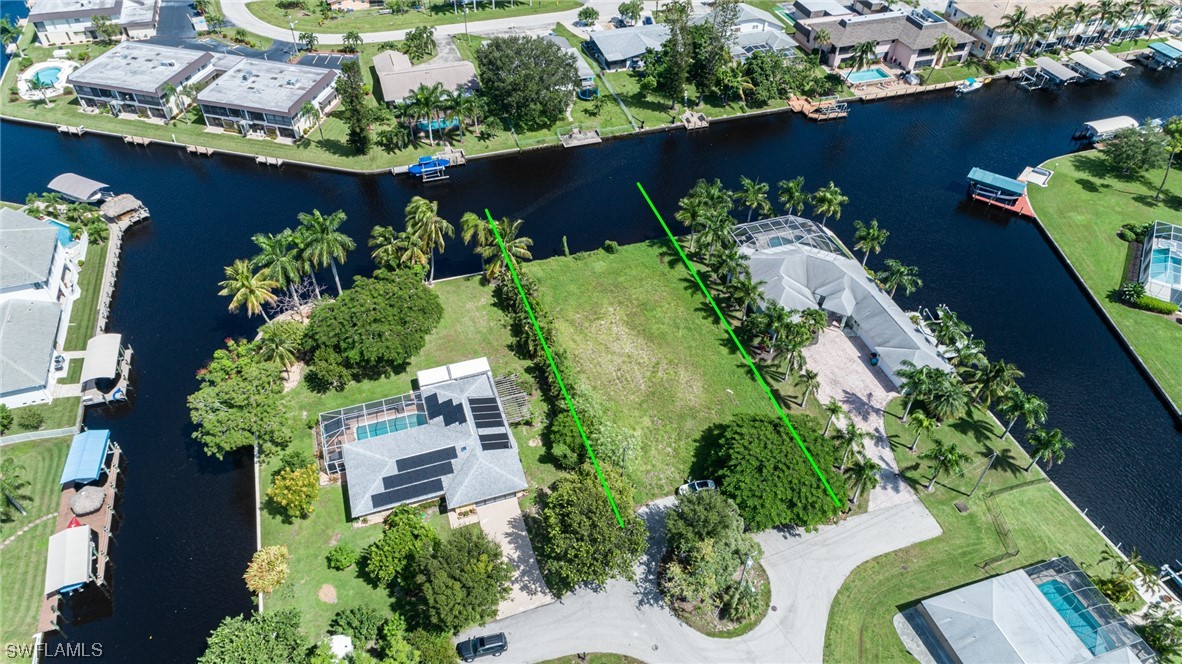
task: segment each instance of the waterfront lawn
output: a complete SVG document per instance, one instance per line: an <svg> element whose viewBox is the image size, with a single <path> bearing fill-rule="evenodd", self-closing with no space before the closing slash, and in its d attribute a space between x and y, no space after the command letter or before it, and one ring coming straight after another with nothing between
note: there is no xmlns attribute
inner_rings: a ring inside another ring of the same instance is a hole
<svg viewBox="0 0 1182 664"><path fill-rule="evenodd" d="M1182 353L1177 352L1182 343L1182 327L1165 316L1133 309L1113 300L1111 294L1122 282L1131 261L1139 261L1140 256L1131 256L1130 245L1115 236L1123 223L1144 223L1160 220L1182 225L1182 174L1172 171L1160 201L1154 201L1153 196L1164 175L1163 170L1155 170L1138 177L1121 177L1096 150L1084 153L1053 159L1042 165L1055 171L1047 188L1029 187L1029 196L1042 225L1053 238L1105 310L1112 318L1154 376L1177 405L1182 406Z"/></svg>
<svg viewBox="0 0 1182 664"><path fill-rule="evenodd" d="M98 305L108 251L107 244L102 245L92 242L88 244L84 261L79 271L78 282L80 293L78 299L73 302L67 335L63 348L67 351L85 351L87 341L95 334L98 315ZM78 382L68 378L66 382ZM80 377L81 368L77 370Z"/></svg>
<svg viewBox="0 0 1182 664"><path fill-rule="evenodd" d="M976 409L960 420L944 425L934 434L937 438L958 444L971 459L961 476L940 478L931 494L923 490L930 477L930 463L907 451L913 436L900 419L906 401L900 397L889 405L884 423L901 471L944 530L940 536L873 559L857 567L846 580L832 605L826 632L825 661L850 662L910 661L892 623L893 615L919 601L957 587L1066 554L1082 564L1095 564L1107 545L1102 536L1063 497L1037 466L1027 473L1028 456L1010 437L999 439L1001 428L991 416ZM986 502L990 501L1011 535L1018 554L982 570L978 565L1007 551ZM974 495L968 497L992 450L1000 455ZM961 515L954 505L959 500L969 505L969 512ZM989 493L1008 486L1016 488L988 499ZM919 453L930 444L927 438L920 440Z"/></svg>
<svg viewBox="0 0 1182 664"><path fill-rule="evenodd" d="M934 70L930 67L924 67L918 73L924 85L932 85L956 81L962 81L970 77L980 78L997 75L986 72L977 61L971 60L961 64L945 66ZM999 67L997 74L1013 69L1018 66L1018 62L1006 60L998 63Z"/></svg>
<svg viewBox="0 0 1182 664"><path fill-rule="evenodd" d="M6 540L23 528L49 514L55 515L24 532L0 551L0 605L4 618L0 623L0 641L4 644L26 644L31 642L39 614L48 542L56 527L56 517L60 494L59 478L68 451L70 439L65 437L0 446L0 461L11 457L24 468L22 477L31 483L26 492L31 499L19 500L27 512L26 517L14 512L15 520L0 524L0 541Z"/></svg>
<svg viewBox="0 0 1182 664"><path fill-rule="evenodd" d="M1122 53L1134 50L1138 50L1147 48L1149 43L1156 42L1165 41L1166 37L1155 37L1151 39L1144 39L1128 40L1106 46L1105 49L1112 53Z"/></svg>
<svg viewBox="0 0 1182 664"><path fill-rule="evenodd" d="M285 29L289 29L289 20L294 19L295 31L299 33L308 31L326 34L342 34L349 31L370 32L409 29L416 27L463 23L466 19L462 12L457 13L451 2L427 2L423 9L399 14L379 14L379 8L335 14L333 19L323 22L318 13L299 11L294 14L289 10L282 9L272 0L247 3L248 10L256 17L271 24ZM554 12L563 12L579 8L582 4L577 0L534 0L530 3L502 2L494 10L489 3L483 4L478 8L467 12L467 22L521 17Z"/></svg>
<svg viewBox="0 0 1182 664"><path fill-rule="evenodd" d="M636 489L638 503L669 494L690 475L704 430L741 412L770 414L775 411L680 261L663 241L624 246L615 255L600 251L550 259L525 266L525 271L537 280L549 316L554 322L553 345L562 349L570 359L571 375L563 378L603 420L636 433L639 449L628 450L625 473Z"/></svg>
<svg viewBox="0 0 1182 664"><path fill-rule="evenodd" d="M31 430L21 429L16 423L8 433L13 434L26 433L30 431L49 431L77 426L78 420L78 410L80 403L80 397L59 397L47 404L39 404L14 408L12 410L14 417L18 417L22 411L40 411L44 417L44 422L41 427Z"/></svg>
<svg viewBox="0 0 1182 664"><path fill-rule="evenodd" d="M68 360L68 367L66 376L61 382L64 384L75 384L79 383L84 362L84 359L80 358L76 358Z"/></svg>

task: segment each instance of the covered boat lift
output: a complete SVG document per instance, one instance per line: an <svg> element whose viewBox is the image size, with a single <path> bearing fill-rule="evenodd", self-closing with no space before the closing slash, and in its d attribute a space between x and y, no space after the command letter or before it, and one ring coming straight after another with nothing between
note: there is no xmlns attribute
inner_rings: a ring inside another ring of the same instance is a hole
<svg viewBox="0 0 1182 664"><path fill-rule="evenodd" d="M1153 42L1148 44L1148 50L1139 57L1145 65L1152 69L1159 70L1165 68L1176 68L1182 61L1182 43L1172 39L1164 42Z"/></svg>
<svg viewBox="0 0 1182 664"><path fill-rule="evenodd" d="M1023 88L1029 90L1039 89L1051 85L1063 85L1076 80L1080 78L1080 74L1073 70L1049 57L1044 56L1035 59L1035 67L1029 68L1022 74L1022 80L1018 83Z"/></svg>
<svg viewBox="0 0 1182 664"><path fill-rule="evenodd" d="M1110 77L1117 78L1125 76L1125 70L1134 66L1129 62L1118 57L1102 49L1098 49L1089 54L1094 59L1108 66L1114 70L1109 75Z"/></svg>
<svg viewBox="0 0 1182 664"><path fill-rule="evenodd" d="M81 483L92 482L100 478L107 464L108 457L112 452L112 446L119 447L111 441L109 430L87 430L74 435L61 475L60 484Z"/></svg>
<svg viewBox="0 0 1182 664"><path fill-rule="evenodd" d="M46 596L67 594L84 586L94 578L94 566L95 554L92 535L93 531L89 526L79 524L61 531L50 537L48 545L47 563L44 581L44 592Z"/></svg>
<svg viewBox="0 0 1182 664"><path fill-rule="evenodd" d="M128 399L130 366L133 352L131 348L122 346L120 334L99 334L87 342L81 377L82 389L82 404L87 405L125 401Z"/></svg>
<svg viewBox="0 0 1182 664"><path fill-rule="evenodd" d="M72 173L65 173L54 178L48 185L48 189L58 193L70 200L81 203L95 204L112 195L108 189L109 185Z"/></svg>
<svg viewBox="0 0 1182 664"><path fill-rule="evenodd" d="M118 225L121 229L125 230L132 225L149 218L149 212L142 202L129 194L120 194L104 202L100 208L100 212L104 219L110 223Z"/></svg>
<svg viewBox="0 0 1182 664"><path fill-rule="evenodd" d="M1078 72L1085 77L1095 80L1103 80L1112 76L1114 72L1119 75L1121 71L1106 64L1095 57L1082 51L1067 55L1071 63L1070 68Z"/></svg>
<svg viewBox="0 0 1182 664"><path fill-rule="evenodd" d="M1122 129L1141 127L1139 122L1130 116L1117 116L1115 117L1086 122L1082 126L1073 137L1077 140L1086 140L1094 143L1110 138Z"/></svg>
<svg viewBox="0 0 1182 664"><path fill-rule="evenodd" d="M974 167L968 175L969 184L968 191L970 197L987 204L1005 209L1016 214L1031 217L1035 216L1026 194L1026 183L1018 180L993 173L980 168Z"/></svg>

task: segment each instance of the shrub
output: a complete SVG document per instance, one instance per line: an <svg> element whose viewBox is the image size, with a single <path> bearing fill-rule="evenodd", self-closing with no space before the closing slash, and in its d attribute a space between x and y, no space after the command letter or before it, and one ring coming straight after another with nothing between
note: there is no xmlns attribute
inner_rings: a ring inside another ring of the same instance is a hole
<svg viewBox="0 0 1182 664"><path fill-rule="evenodd" d="M24 430L31 431L40 429L45 424L45 417L41 410L29 407L16 410L15 421L18 427Z"/></svg>
<svg viewBox="0 0 1182 664"><path fill-rule="evenodd" d="M1117 231L1117 237L1123 241L1131 243L1135 241L1135 234L1127 228L1123 227Z"/></svg>
<svg viewBox="0 0 1182 664"><path fill-rule="evenodd" d="M6 404L0 404L0 434L3 434L13 426L14 418L11 411Z"/></svg>
<svg viewBox="0 0 1182 664"><path fill-rule="evenodd" d="M551 454L562 468L570 470L581 464L586 450L573 416L569 410L563 410L552 419L546 431L546 438Z"/></svg>
<svg viewBox="0 0 1182 664"><path fill-rule="evenodd" d="M302 518L312 513L319 494L319 471L315 464L297 468L282 468L275 474L272 485L267 492L267 498L282 510L288 518Z"/></svg>
<svg viewBox="0 0 1182 664"><path fill-rule="evenodd" d="M1144 242L1148 235L1152 227L1152 223L1133 223L1126 223L1121 226L1121 231L1126 231L1136 242ZM1118 231L1118 236L1124 239L1122 233Z"/></svg>
<svg viewBox="0 0 1182 664"><path fill-rule="evenodd" d="M315 464L315 460L311 454L304 450L298 449L292 449L283 453L280 458L280 470L285 469L296 470Z"/></svg>
<svg viewBox="0 0 1182 664"><path fill-rule="evenodd" d="M1145 311L1168 315L1171 315L1179 311L1179 306L1171 302L1159 299L1148 295L1144 295L1131 304L1136 308Z"/></svg>
<svg viewBox="0 0 1182 664"><path fill-rule="evenodd" d="M1118 289L1118 296L1121 301L1127 304L1134 304L1146 295L1146 291L1144 285L1137 281L1124 281Z"/></svg>
<svg viewBox="0 0 1182 664"><path fill-rule="evenodd" d="M418 510L412 507L403 505L396 508L386 519L382 536L367 548L364 563L366 572L372 580L384 586L396 581L401 582L407 578L412 562L438 538L435 531L423 521Z"/></svg>
<svg viewBox="0 0 1182 664"><path fill-rule="evenodd" d="M619 247L618 243L614 241L609 240L604 243L603 249L606 253L611 254L615 254L619 252Z"/></svg>
<svg viewBox="0 0 1182 664"><path fill-rule="evenodd" d="M394 614L382 624L379 630L379 636L377 642L378 649L385 655L387 664L410 664L419 661L419 654L409 642L408 638L406 622L400 614Z"/></svg>
<svg viewBox="0 0 1182 664"><path fill-rule="evenodd" d="M744 622L758 617L762 607L760 593L748 582L744 582L741 587L736 588L732 587L732 592L728 594L729 600L727 612L727 619L736 622Z"/></svg>
<svg viewBox="0 0 1182 664"><path fill-rule="evenodd" d="M24 70L32 66L34 63L32 57L26 56L19 59L18 64L19 70Z"/></svg>
<svg viewBox="0 0 1182 664"><path fill-rule="evenodd" d="M418 661L422 664L453 664L459 660L450 635L443 633L432 633L420 629L412 632L408 635L406 640L414 650L418 652L419 657Z"/></svg>
<svg viewBox="0 0 1182 664"><path fill-rule="evenodd" d="M252 593L260 594L272 592L286 580L289 572L289 554L286 546L278 545L263 548L255 553L244 575L247 587Z"/></svg>
<svg viewBox="0 0 1182 664"><path fill-rule="evenodd" d="M335 570L344 570L356 563L360 556L360 552L354 547L347 543L340 543L330 549L326 557L328 567Z"/></svg>
<svg viewBox="0 0 1182 664"><path fill-rule="evenodd" d="M377 639L379 627L385 622L386 616L381 612L369 606L359 606L348 609L338 611L329 624L330 632L347 635L353 639L355 648L363 650L365 645Z"/></svg>

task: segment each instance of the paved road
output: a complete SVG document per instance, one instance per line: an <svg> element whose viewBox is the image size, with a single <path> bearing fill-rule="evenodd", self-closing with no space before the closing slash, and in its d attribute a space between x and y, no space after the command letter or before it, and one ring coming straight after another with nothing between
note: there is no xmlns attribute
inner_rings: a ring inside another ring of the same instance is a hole
<svg viewBox="0 0 1182 664"><path fill-rule="evenodd" d="M667 499L647 506L641 513L651 528L649 554L638 568L638 582L613 581L597 592L583 588L555 603L462 633L461 637L503 631L509 637L510 649L497 663L535 662L580 652L611 652L629 655L650 663L787 662L821 662L826 624L832 601L844 580L857 565L876 556L940 535L942 529L918 500L857 516L838 526L823 528L813 534L773 530L756 536L764 550L763 564L771 581L773 610L753 632L735 639L713 639L700 634L677 620L661 602L654 578L655 562L663 545L663 514L673 499Z"/></svg>

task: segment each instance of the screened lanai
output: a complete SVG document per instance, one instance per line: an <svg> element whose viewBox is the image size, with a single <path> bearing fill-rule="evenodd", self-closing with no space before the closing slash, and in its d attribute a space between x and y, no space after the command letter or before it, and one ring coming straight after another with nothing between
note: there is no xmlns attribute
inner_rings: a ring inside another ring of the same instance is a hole
<svg viewBox="0 0 1182 664"><path fill-rule="evenodd" d="M739 224L734 230L733 236L739 246L753 250L765 249L795 244L807 246L843 256L842 251L827 232L811 220L788 215Z"/></svg>

